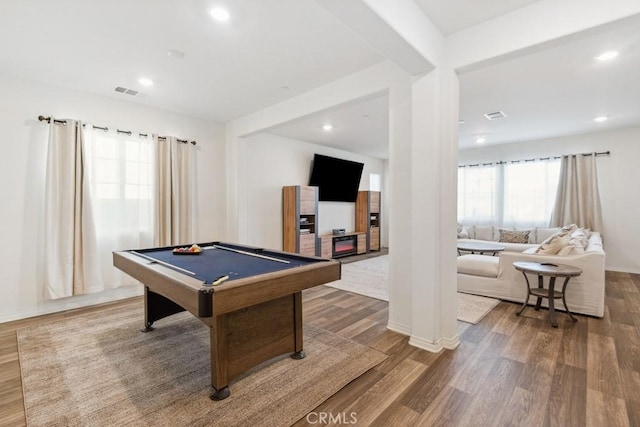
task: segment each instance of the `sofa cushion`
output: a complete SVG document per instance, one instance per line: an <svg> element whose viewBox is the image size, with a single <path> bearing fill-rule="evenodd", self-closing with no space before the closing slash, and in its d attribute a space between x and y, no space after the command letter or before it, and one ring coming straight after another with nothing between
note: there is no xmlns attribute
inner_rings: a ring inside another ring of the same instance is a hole
<svg viewBox="0 0 640 427"><path fill-rule="evenodd" d="M462 255L457 258L457 265L458 273L488 277L497 277L498 275L499 257L495 257L482 255L469 254L471 255Z"/></svg>
<svg viewBox="0 0 640 427"><path fill-rule="evenodd" d="M529 243L529 239L530 231L514 231L510 230L500 229L499 231L500 233L499 242L510 243Z"/></svg>
<svg viewBox="0 0 640 427"><path fill-rule="evenodd" d="M473 225L464 225L469 235L468 239L475 239L475 235L476 231L475 225L471 224Z"/></svg>
<svg viewBox="0 0 640 427"><path fill-rule="evenodd" d="M542 228L538 227L537 229L536 227L536 239L535 243L541 244L542 243L549 238L560 231L561 229L560 227L548 228Z"/></svg>
<svg viewBox="0 0 640 427"><path fill-rule="evenodd" d="M498 238L494 239L494 229L495 227L491 225L484 226L480 226L476 225L475 228L475 239L489 241L494 241Z"/></svg>

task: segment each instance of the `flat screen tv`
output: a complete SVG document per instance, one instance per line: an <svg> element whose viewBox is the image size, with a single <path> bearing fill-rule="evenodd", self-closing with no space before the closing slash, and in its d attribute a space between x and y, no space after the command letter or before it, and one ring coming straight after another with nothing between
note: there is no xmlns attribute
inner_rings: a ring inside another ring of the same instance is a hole
<svg viewBox="0 0 640 427"><path fill-rule="evenodd" d="M319 201L355 202L356 200L363 168L364 164L352 161L346 160L315 154L314 157L309 181L309 185L319 187Z"/></svg>

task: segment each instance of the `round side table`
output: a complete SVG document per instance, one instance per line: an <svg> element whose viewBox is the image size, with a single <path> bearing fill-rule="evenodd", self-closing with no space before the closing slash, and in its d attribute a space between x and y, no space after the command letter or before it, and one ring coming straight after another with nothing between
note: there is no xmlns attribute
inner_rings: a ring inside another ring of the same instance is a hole
<svg viewBox="0 0 640 427"><path fill-rule="evenodd" d="M505 250L505 247L498 244L491 243L477 242L459 242L457 245L458 255L460 256L462 251L469 252L472 254L478 253L482 255L486 252L491 252L494 257L497 253Z"/></svg>
<svg viewBox="0 0 640 427"><path fill-rule="evenodd" d="M549 301L549 318L551 325L555 328L559 326L556 320L554 300L561 298L565 309L570 318L575 322L577 320L571 313L566 304L565 293L567 285L571 277L579 276L582 272L580 268L559 264L528 262L514 262L513 264L516 269L522 272L525 278L527 286L527 296L520 310L516 315L520 316L528 304L529 298L532 294L537 297L535 310L539 310L542 298L547 298ZM527 273L537 275L538 279L538 287L533 289L530 285ZM555 281L557 277L565 278L561 291L555 291ZM543 279L545 276L549 277L548 289L543 287Z"/></svg>

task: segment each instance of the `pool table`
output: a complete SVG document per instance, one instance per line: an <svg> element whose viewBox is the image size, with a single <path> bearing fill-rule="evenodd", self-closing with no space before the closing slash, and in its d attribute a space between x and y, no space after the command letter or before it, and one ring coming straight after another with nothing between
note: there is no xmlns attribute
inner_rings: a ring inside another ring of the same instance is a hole
<svg viewBox="0 0 640 427"><path fill-rule="evenodd" d="M144 331L152 331L153 322L179 312L187 310L210 328L210 347L212 400L222 400L230 395L229 383L234 377L263 362L281 354L292 353L291 357L299 359L304 358L302 322L302 290L340 279L342 266L338 261L222 242L197 243L203 250L197 255L176 254L173 249L187 245L113 252L113 265L144 284L145 322Z"/></svg>

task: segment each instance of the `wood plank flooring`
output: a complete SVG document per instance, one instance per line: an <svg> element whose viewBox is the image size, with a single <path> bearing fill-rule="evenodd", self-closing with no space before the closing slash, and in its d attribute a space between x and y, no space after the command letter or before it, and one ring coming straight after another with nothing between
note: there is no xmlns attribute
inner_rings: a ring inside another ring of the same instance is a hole
<svg viewBox="0 0 640 427"><path fill-rule="evenodd" d="M315 409L312 416L299 420L295 426L318 425L322 416L330 425L353 424L366 426L640 426L640 275L607 272L605 317L601 319L578 316L579 321L573 324L563 312L558 313L559 326L556 330L549 325L546 310L527 309L521 317L514 316L519 305L502 302L476 326L458 322L461 345L455 350L433 354L408 345L407 338L386 329L388 306L385 302L322 286L303 292L305 321L380 350L389 355L386 361L355 380ZM16 337L16 330L23 327L75 316L102 309L106 306L133 304L135 299L13 322L0 324L0 426L23 426L25 422Z"/></svg>

